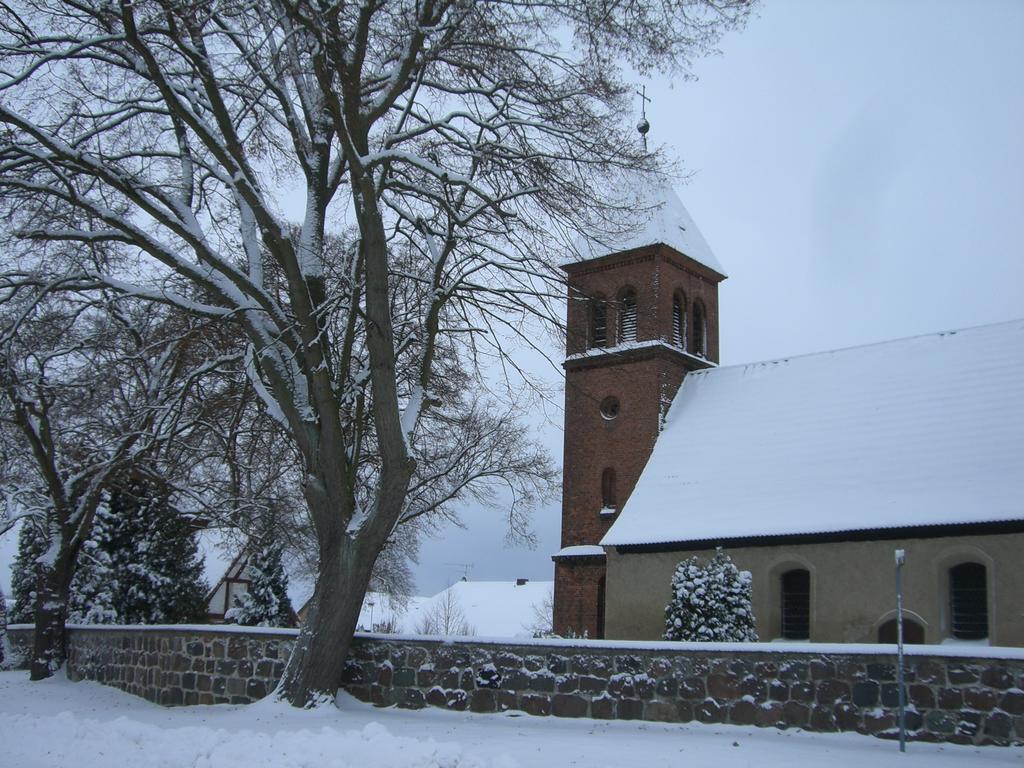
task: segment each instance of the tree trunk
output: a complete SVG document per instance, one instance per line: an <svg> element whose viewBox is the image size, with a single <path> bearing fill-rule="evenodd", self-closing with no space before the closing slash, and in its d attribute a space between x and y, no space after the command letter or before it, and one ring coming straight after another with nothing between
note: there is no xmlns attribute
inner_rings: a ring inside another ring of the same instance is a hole
<svg viewBox="0 0 1024 768"><path fill-rule="evenodd" d="M315 592L295 646L289 658L276 694L294 706L302 707L333 699L341 683L346 660L357 624L374 559L359 551L357 542L346 538L340 546L333 548L333 555L322 556Z"/></svg>
<svg viewBox="0 0 1024 768"><path fill-rule="evenodd" d="M30 666L30 679L36 681L51 677L66 660L66 621L70 589L71 574L70 561L65 557L58 557L52 566L42 569L38 579L35 603L35 626L33 638L33 653Z"/></svg>

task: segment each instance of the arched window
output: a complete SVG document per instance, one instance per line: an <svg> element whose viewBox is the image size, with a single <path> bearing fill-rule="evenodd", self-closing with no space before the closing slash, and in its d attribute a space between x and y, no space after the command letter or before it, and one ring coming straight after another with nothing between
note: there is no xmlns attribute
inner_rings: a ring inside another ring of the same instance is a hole
<svg viewBox="0 0 1024 768"><path fill-rule="evenodd" d="M693 313L693 321L692 336L693 342L690 348L697 356L706 357L707 353L707 338L706 313L703 304L697 299L693 304L692 315Z"/></svg>
<svg viewBox="0 0 1024 768"><path fill-rule="evenodd" d="M617 343L621 344L626 343L637 341L637 300L635 291L632 289L628 289L621 295L619 318L619 336Z"/></svg>
<svg viewBox="0 0 1024 768"><path fill-rule="evenodd" d="M601 482L602 498L602 505L604 509L614 509L617 507L616 498L615 470L611 468L607 468L603 470Z"/></svg>
<svg viewBox="0 0 1024 768"><path fill-rule="evenodd" d="M677 292L673 297L672 320L672 343L686 351L687 348L686 317L686 303L683 295Z"/></svg>
<svg viewBox="0 0 1024 768"><path fill-rule="evenodd" d="M809 639L810 609L810 576L809 571L802 569L793 569L781 574L781 634L784 639Z"/></svg>
<svg viewBox="0 0 1024 768"><path fill-rule="evenodd" d="M590 304L591 347L604 347L607 343L607 302L602 298L599 297L592 300Z"/></svg>
<svg viewBox="0 0 1024 768"><path fill-rule="evenodd" d="M904 644L925 644L925 631L922 625L904 614L903 622L904 636ZM898 633L897 620L894 618L878 626L878 643L894 644L898 643Z"/></svg>
<svg viewBox="0 0 1024 768"><path fill-rule="evenodd" d="M987 575L985 566L979 563L969 562L952 567L949 572L951 631L953 637L959 639L983 639L988 637Z"/></svg>

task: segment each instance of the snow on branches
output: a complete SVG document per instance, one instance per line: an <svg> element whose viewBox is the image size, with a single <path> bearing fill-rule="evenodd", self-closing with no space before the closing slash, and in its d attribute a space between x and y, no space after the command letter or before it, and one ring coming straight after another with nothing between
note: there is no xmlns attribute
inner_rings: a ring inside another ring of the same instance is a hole
<svg viewBox="0 0 1024 768"><path fill-rule="evenodd" d="M373 563L399 523L487 485L508 484L518 499L536 498L551 489L551 463L510 424L511 412L473 402L485 398L484 371L496 369L523 377L508 342L537 349L537 322L558 327L564 293L558 265L579 235L598 236L631 229L641 214L611 195L627 171L656 169L662 158L634 141L628 113L633 86L623 80L623 64L685 76L694 57L712 50L723 32L744 23L749 0L612 2L595 15L586 3L463 2L381 3L264 2L199 4L187 2L78 3L38 0L16 15L0 9L0 202L18 247L59 255L79 281L234 324L250 349L247 368L253 386L301 459L303 496L319 548L319 586L281 689L297 705L335 691ZM487 452L497 462L451 478L430 502L423 480L460 466L458 433L444 432L446 419L488 442L519 436L517 450ZM289 186L304 204L293 225L283 218L280 191ZM421 466L438 457L437 433L451 436L438 467Z"/></svg>
<svg viewBox="0 0 1024 768"><path fill-rule="evenodd" d="M679 563L672 578L672 597L666 608L664 640L727 642L745 642L758 640L751 603L752 591L751 574L747 571L739 571L725 552L720 547L708 564L701 564L698 557L694 556Z"/></svg>

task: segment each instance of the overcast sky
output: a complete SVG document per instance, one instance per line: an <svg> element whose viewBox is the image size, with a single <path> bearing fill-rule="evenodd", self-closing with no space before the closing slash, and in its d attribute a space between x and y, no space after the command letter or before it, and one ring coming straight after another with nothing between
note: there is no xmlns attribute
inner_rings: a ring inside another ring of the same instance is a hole
<svg viewBox="0 0 1024 768"><path fill-rule="evenodd" d="M721 351L723 364L735 364L1024 317L1024 1L768 0L744 32L729 35L721 44L722 55L697 63L698 82L647 81L652 142L664 143L693 175L678 191L730 278L721 285ZM559 548L560 498L536 512L537 549L506 548L500 511L466 509L466 530L450 529L424 544L416 571L418 593L433 594L464 573L455 563L469 564L472 579L552 578L551 554ZM561 463L560 396L536 435ZM545 373L554 387L561 384L538 357L523 362ZM9 589L7 569L0 569L0 586ZM12 536L0 548L13 549Z"/></svg>
<svg viewBox="0 0 1024 768"><path fill-rule="evenodd" d="M697 82L647 81L652 142L664 143L693 175L677 191L730 277L721 286L721 363L736 364L1024 317L1024 2L1017 1L768 0L743 32L729 35L721 44L722 55L697 63ZM451 563L472 563L470 579L553 578L550 555L559 548L560 498L536 513L537 550L504 547L500 512L469 509L464 514L468 526L424 543L416 573L419 593L433 594L464 573ZM561 426L548 424L537 433L561 463Z"/></svg>

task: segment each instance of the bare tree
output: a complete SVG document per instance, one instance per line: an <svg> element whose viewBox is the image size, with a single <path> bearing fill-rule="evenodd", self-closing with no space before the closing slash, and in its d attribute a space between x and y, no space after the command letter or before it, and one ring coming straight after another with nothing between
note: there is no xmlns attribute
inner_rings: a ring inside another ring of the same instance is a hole
<svg viewBox="0 0 1024 768"><path fill-rule="evenodd" d="M420 618L416 625L415 632L422 635L443 636L470 636L475 635L475 628L470 625L453 589L449 586L431 605Z"/></svg>
<svg viewBox="0 0 1024 768"><path fill-rule="evenodd" d="M533 638L554 637L554 595L552 586L547 592L542 601L532 606L532 620L524 628L530 632Z"/></svg>
<svg viewBox="0 0 1024 768"><path fill-rule="evenodd" d="M621 65L685 75L692 56L710 51L724 30L743 23L748 0L659 0L652 3L436 0L329 2L322 0L236 0L214 4L161 0L92 4L34 0L4 14L0 59L0 195L13 232L27 241L105 244L149 259L147 269L128 273L113 263L86 270L83 277L202 316L233 322L245 333L248 377L270 414L281 424L301 459L303 495L318 548L318 579L306 621L285 671L279 692L296 706L334 695L374 561L405 513L410 488L430 491L417 475L431 411L463 428L470 406L448 382L455 372L493 363L515 366L504 345L509 336L534 343L524 324L533 318L556 324L562 291L553 266L579 232L611 232L632 225L608 190L623 186L623 172L656 168L660 159L637 145L626 126L631 90L621 80ZM279 213L276 189L296 176L304 198L302 221L292 228ZM331 215L351 220L358 236L349 249L332 249L326 237ZM167 275L189 283L200 300L168 287Z"/></svg>
<svg viewBox="0 0 1024 768"><path fill-rule="evenodd" d="M64 659L64 625L68 610L69 592L79 550L88 538L104 489L126 471L143 472L159 464L159 452L176 439L186 439L193 427L183 406L192 383L217 364L190 366L198 341L195 324L185 315L176 323L136 301L113 298L104 292L89 294L51 290L30 291L23 285L8 289L0 304L0 449L4 461L2 531L26 516L41 538L36 566L35 631L31 669L32 679L47 678Z"/></svg>

